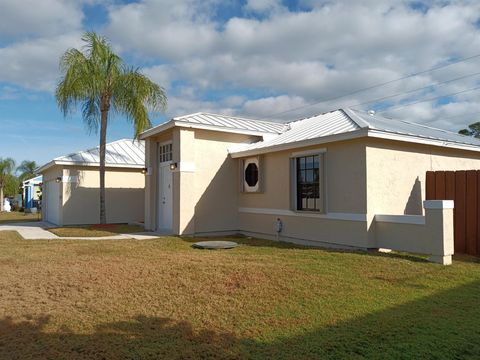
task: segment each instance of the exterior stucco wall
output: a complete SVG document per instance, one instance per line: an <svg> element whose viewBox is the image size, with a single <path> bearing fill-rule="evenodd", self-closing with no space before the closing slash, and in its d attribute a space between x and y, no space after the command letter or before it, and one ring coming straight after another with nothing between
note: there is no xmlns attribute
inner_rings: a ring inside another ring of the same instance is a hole
<svg viewBox="0 0 480 360"><path fill-rule="evenodd" d="M62 216L62 225L92 224L99 223L99 173L98 168L78 167L67 167L63 169ZM108 223L123 223L143 221L144 217L144 192L145 176L137 169L123 169L107 168L105 177L106 189L106 210Z"/></svg>
<svg viewBox="0 0 480 360"><path fill-rule="evenodd" d="M262 155L262 164L261 168L263 184L261 193L239 193L239 227L242 232L255 234L259 236L276 237L275 224L278 218L283 222L283 230L279 237L289 241L336 245L346 247L367 247L367 224L365 217L367 204L366 197L366 158L364 140L352 140L326 144L322 146L300 148L290 151L275 152ZM324 163L325 181L326 215L291 210L291 195L292 197L290 163L292 154L312 150L326 150ZM335 220L335 215L343 219ZM347 220L351 218L356 220Z"/></svg>
<svg viewBox="0 0 480 360"><path fill-rule="evenodd" d="M403 214L414 215L423 215L422 202L425 198L425 180L427 171L448 170L463 170L480 169L480 153L439 147L369 138L367 145L367 175L368 213L370 218L376 214L386 214L399 215Z"/></svg>
<svg viewBox="0 0 480 360"><path fill-rule="evenodd" d="M290 151L286 151L264 154L262 163L263 179L263 193L240 193L239 198L239 207L255 207L290 210L291 183L290 162L291 154L305 151L325 149L326 203L326 213L335 212L365 214L366 210L366 178L365 145L361 140L354 140L331 143L321 146L300 148Z"/></svg>
<svg viewBox="0 0 480 360"><path fill-rule="evenodd" d="M146 139L146 166L150 170L146 180L145 209L146 229L156 230L157 215L158 159L158 143L172 141L172 162L177 163L177 169L172 171L173 197L172 210L173 214L172 231L176 234L187 235L238 230L238 179L237 160L231 158L228 153L228 148L237 144L258 141L258 137L246 135L177 127Z"/></svg>
<svg viewBox="0 0 480 360"><path fill-rule="evenodd" d="M228 148L240 143L250 143L256 138L247 135L180 128L174 131L174 147L179 149L178 154L174 152L174 162L178 158L179 169L174 172L174 219L173 224L175 233L186 235L205 233L212 233L238 230L238 184L237 161L229 156Z"/></svg>

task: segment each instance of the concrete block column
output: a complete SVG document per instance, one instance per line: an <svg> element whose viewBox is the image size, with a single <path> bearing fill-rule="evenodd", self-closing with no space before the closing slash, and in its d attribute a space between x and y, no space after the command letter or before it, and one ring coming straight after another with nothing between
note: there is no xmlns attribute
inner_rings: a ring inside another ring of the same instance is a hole
<svg viewBox="0 0 480 360"><path fill-rule="evenodd" d="M454 200L428 200L424 201L425 217L426 234L431 256L429 257L429 261L446 265L452 264L452 256L454 252L454 231L453 218Z"/></svg>

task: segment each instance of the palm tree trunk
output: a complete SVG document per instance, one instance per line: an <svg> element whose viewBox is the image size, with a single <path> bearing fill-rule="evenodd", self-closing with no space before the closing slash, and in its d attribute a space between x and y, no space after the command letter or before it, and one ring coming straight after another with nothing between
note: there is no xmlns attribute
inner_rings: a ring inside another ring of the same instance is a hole
<svg viewBox="0 0 480 360"><path fill-rule="evenodd" d="M107 123L108 115L108 111L105 105L102 109L101 114L100 140L100 175L100 224L106 224L106 218L105 195L105 164L106 142Z"/></svg>
<svg viewBox="0 0 480 360"><path fill-rule="evenodd" d="M4 198L3 185L4 184L0 185L0 212L3 212L4 210Z"/></svg>

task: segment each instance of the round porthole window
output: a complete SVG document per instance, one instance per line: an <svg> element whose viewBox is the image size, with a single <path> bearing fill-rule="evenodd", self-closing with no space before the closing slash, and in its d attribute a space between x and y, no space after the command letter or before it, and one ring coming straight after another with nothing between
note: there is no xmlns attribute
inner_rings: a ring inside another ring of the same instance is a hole
<svg viewBox="0 0 480 360"><path fill-rule="evenodd" d="M258 181L258 168L257 164L253 163L250 163L246 166L245 171L245 180L249 187L253 187L257 185Z"/></svg>

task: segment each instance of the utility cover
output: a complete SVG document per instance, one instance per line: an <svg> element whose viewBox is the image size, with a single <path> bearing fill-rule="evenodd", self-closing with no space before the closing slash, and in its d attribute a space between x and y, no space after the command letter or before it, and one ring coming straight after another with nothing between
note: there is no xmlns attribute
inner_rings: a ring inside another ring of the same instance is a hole
<svg viewBox="0 0 480 360"><path fill-rule="evenodd" d="M192 245L194 248L203 249L215 250L216 249L229 249L237 247L239 245L235 242L227 241L202 241L204 242L199 242L195 243Z"/></svg>

